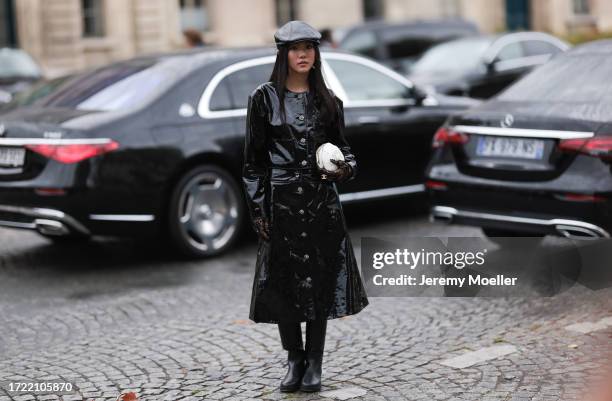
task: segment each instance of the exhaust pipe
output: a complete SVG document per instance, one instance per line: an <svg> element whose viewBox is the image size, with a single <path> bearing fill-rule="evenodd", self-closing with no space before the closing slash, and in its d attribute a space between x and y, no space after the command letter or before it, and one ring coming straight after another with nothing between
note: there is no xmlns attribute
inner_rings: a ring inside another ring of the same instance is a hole
<svg viewBox="0 0 612 401"><path fill-rule="evenodd" d="M515 225L519 230L521 225L535 228L539 231L558 235L562 237L578 239L611 238L611 234L605 229L594 224L578 220L574 220L558 218L550 219L541 219L522 216L517 216L460 210L447 206L436 205L431 208L429 218L430 223L435 221L447 223L455 223L459 221L464 224L480 226L485 222L497 222Z"/></svg>
<svg viewBox="0 0 612 401"><path fill-rule="evenodd" d="M451 224L453 220L453 215L449 213L444 212L437 210L435 210L430 213L429 220L431 222L440 222L446 224Z"/></svg>
<svg viewBox="0 0 612 401"><path fill-rule="evenodd" d="M559 234L561 236L572 239L577 239L600 238L604 238L605 236L598 232L585 227L581 227L568 225L556 225L555 229Z"/></svg>
<svg viewBox="0 0 612 401"><path fill-rule="evenodd" d="M34 222L37 231L42 234L56 236L62 236L70 234L70 230L61 222L55 220L43 219L36 219Z"/></svg>

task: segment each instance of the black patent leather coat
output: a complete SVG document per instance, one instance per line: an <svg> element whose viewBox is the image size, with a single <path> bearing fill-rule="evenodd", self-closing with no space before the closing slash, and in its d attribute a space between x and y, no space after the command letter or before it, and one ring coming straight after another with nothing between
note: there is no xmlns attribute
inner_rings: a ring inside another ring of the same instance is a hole
<svg viewBox="0 0 612 401"><path fill-rule="evenodd" d="M362 282L335 182L323 179L317 167L315 152L320 143L330 142L339 147L353 171L346 181L354 179L357 169L357 163L344 134L344 114L342 101L330 91L335 100L340 118L335 128L322 124L318 107L306 108L308 99L305 94L285 91L286 123L281 122L279 99L271 82L260 84L250 95L248 105L242 179L251 220L261 216L270 222L271 241L259 240L249 318L255 322L274 323L281 321L304 321L322 318L333 319L358 313L369 303Z"/></svg>

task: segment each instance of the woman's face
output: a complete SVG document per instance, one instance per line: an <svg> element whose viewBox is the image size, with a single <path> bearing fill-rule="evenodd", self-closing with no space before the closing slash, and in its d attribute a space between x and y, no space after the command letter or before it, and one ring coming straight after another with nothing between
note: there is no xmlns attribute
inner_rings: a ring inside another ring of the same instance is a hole
<svg viewBox="0 0 612 401"><path fill-rule="evenodd" d="M297 73L308 73L314 64L315 60L315 45L309 41L302 41L290 45L288 49L288 63L290 69Z"/></svg>

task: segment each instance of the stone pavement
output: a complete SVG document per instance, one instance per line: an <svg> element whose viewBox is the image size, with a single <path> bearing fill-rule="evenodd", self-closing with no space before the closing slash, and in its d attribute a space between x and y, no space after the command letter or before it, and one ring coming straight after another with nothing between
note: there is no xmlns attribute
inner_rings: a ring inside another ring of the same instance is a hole
<svg viewBox="0 0 612 401"><path fill-rule="evenodd" d="M587 382L610 363L612 290L593 292L577 288L551 298L512 299L426 298L370 298L371 304L360 314L329 322L324 361L322 394L280 393L277 387L286 370L283 365L286 355L281 348L276 325L251 323L248 316L255 245L248 242L229 255L201 262L176 262L152 251L150 258L140 261L131 260L132 249L115 243L91 245L70 254L56 250L30 234L18 233L5 240L0 259L0 333L0 381L65 380L79 387L78 393L70 395L10 395L0 388L0 400L115 400L122 393L134 391L141 400L320 400L341 399L366 400L512 400L581 400ZM70 293L58 298L47 294L52 286L71 287ZM142 284L146 278L155 277L165 285ZM350 233L357 244L360 231Z"/></svg>

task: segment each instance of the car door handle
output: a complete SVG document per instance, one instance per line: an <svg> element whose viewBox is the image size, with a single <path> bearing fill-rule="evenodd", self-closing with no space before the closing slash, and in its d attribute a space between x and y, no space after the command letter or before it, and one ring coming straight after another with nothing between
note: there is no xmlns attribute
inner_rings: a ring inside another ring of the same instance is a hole
<svg viewBox="0 0 612 401"><path fill-rule="evenodd" d="M380 118L375 116L360 116L357 121L361 125L367 125L376 124L380 123Z"/></svg>

